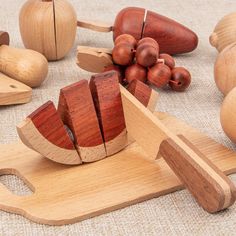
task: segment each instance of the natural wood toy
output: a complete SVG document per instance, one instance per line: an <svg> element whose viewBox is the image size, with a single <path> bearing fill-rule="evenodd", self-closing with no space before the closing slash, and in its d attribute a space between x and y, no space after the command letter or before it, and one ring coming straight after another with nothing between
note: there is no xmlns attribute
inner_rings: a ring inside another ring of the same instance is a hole
<svg viewBox="0 0 236 236"><path fill-rule="evenodd" d="M168 66L171 70L174 69L175 65L175 61L172 56L171 56L168 54L160 54L159 56L159 60L160 59L164 60L164 64Z"/></svg>
<svg viewBox="0 0 236 236"><path fill-rule="evenodd" d="M9 46L9 36L7 32L0 31L0 72L4 73L10 77L31 87L36 87L40 86L45 79L47 75L48 71L48 63L45 57L41 54L37 52L32 50L13 48Z"/></svg>
<svg viewBox="0 0 236 236"><path fill-rule="evenodd" d="M156 40L159 44L161 53L175 54L191 52L197 47L198 42L198 38L196 34L192 31L184 26L166 17L160 15L156 13L142 8L134 7L128 7L120 11L117 15L113 26L109 25L96 25L96 22L78 21L78 26L102 32L106 32L113 31L113 37L115 41L118 36L125 34L129 34L133 36L137 41L145 37L150 37Z"/></svg>
<svg viewBox="0 0 236 236"><path fill-rule="evenodd" d="M120 151L126 147L128 142L127 133L123 111L121 96L119 88L119 81L117 73L114 71L110 71L92 76L90 82L90 87L94 101L100 124L100 127L102 132L107 156L112 155Z"/></svg>
<svg viewBox="0 0 236 236"><path fill-rule="evenodd" d="M191 82L191 76L189 72L189 71L182 67L175 67L171 72L171 79L169 81L169 85L172 89L172 90L180 92L186 90L189 86Z"/></svg>
<svg viewBox="0 0 236 236"><path fill-rule="evenodd" d="M214 32L211 34L209 39L212 46L214 47L220 52L229 45L236 42L236 30L234 24L235 26L236 16L236 12L224 16L220 21L219 21L215 27Z"/></svg>
<svg viewBox="0 0 236 236"><path fill-rule="evenodd" d="M221 125L225 133L232 141L232 142L236 143L236 114L236 88L233 88L227 95L225 98L221 107L220 116Z"/></svg>
<svg viewBox="0 0 236 236"><path fill-rule="evenodd" d="M77 17L75 11L71 5L67 0L28 0L22 7L20 13L19 20L20 26L20 30L23 42L26 48L32 49L41 53L50 61L53 60L58 60L64 57L69 51L73 46L76 34L77 24Z"/></svg>
<svg viewBox="0 0 236 236"><path fill-rule="evenodd" d="M58 112L62 119L63 123L67 125L73 133L76 147L83 162L93 162L104 158L107 156L97 116L92 97L87 80L81 80L81 81L61 89L59 100L58 108Z"/></svg>
<svg viewBox="0 0 236 236"><path fill-rule="evenodd" d="M0 184L1 195L0 196L0 209L12 213L19 214L32 221L43 224L56 225L60 225L71 224L141 202L173 192L184 188L185 187L163 159L153 160L148 159L142 148L135 143L118 153L101 161L89 164L70 167L64 165L60 165L46 159L41 155L25 146L23 143L13 143L11 144L1 144L0 147L1 156L0 161L0 175L14 174L21 178L29 188L33 191L33 195L23 196L17 196L9 190L4 185ZM212 162L222 171L226 174L231 174L236 172L236 156L235 152L225 147L178 119L165 113L156 113L161 123L170 129L176 134L182 134Z"/></svg>
<svg viewBox="0 0 236 236"><path fill-rule="evenodd" d="M234 43L227 46L222 52L221 51L217 57L214 67L214 76L216 84L219 90L225 95L227 95L229 91L231 91L236 85L236 69L235 65L236 55L236 43Z"/></svg>
<svg viewBox="0 0 236 236"><path fill-rule="evenodd" d="M138 80L143 82L144 83L146 82L147 78L147 72L146 68L145 68L142 66L138 64L134 64L126 68L125 73L125 77L124 77L127 82L130 83L134 80Z"/></svg>
<svg viewBox="0 0 236 236"><path fill-rule="evenodd" d="M32 98L32 89L26 85L15 80L5 75L0 73L0 105L4 105L21 104L30 102Z"/></svg>
<svg viewBox="0 0 236 236"><path fill-rule="evenodd" d="M138 80L134 80L130 82L127 88L128 91L140 102L152 112L154 112L156 107L157 101L159 96L157 92L149 87L149 86L145 84Z"/></svg>
<svg viewBox="0 0 236 236"><path fill-rule="evenodd" d="M81 164L82 162L66 129L55 107L51 101L49 101L43 105L27 117L22 123L17 126L17 131L20 138L23 143L30 148L53 161L64 164L73 165L77 164Z"/></svg>

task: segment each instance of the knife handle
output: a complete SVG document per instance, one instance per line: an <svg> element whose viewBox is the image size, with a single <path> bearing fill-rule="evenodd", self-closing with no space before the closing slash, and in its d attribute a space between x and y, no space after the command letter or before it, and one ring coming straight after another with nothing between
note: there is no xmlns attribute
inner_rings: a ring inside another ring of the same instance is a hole
<svg viewBox="0 0 236 236"><path fill-rule="evenodd" d="M214 213L229 207L235 202L236 194L236 189L234 185L230 179L203 154L191 143L183 136L178 136L186 147L184 149L170 138L163 141L160 146L159 153L165 160L169 166L179 178L201 206L209 213ZM190 155L185 152L186 148L190 148L194 155Z"/></svg>

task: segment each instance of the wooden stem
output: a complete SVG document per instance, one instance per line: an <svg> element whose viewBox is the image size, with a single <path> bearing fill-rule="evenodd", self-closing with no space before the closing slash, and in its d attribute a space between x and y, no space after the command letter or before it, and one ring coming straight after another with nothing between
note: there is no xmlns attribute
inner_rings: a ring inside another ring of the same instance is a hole
<svg viewBox="0 0 236 236"><path fill-rule="evenodd" d="M92 21L90 21L78 20L77 22L77 26L80 27L88 29L99 32L109 32L113 31L113 26L110 24Z"/></svg>

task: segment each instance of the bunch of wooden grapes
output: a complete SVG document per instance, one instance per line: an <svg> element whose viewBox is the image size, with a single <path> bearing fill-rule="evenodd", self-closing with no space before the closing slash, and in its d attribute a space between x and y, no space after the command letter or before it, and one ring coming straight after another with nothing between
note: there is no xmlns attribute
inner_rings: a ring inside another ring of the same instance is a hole
<svg viewBox="0 0 236 236"><path fill-rule="evenodd" d="M142 81L143 83L152 84L158 88L162 88L168 85L170 86L170 88L176 91L183 91L188 88L191 82L191 76L188 70L182 67L175 67L175 62L172 56L165 54L159 54L159 46L157 42L153 39L148 37L144 38L137 42L137 40L132 36L127 34L123 34L116 38L114 47L112 52L112 56L114 64L104 69L106 70L104 71L115 70L118 72L120 81L122 84L127 83L131 83L131 81L136 80Z"/></svg>

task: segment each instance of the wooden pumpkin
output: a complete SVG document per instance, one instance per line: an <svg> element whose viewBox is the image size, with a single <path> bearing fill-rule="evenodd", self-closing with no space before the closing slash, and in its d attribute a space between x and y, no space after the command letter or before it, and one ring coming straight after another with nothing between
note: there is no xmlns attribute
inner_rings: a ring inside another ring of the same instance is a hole
<svg viewBox="0 0 236 236"><path fill-rule="evenodd" d="M20 12L19 20L20 26L20 30L23 42L26 48L32 49L41 53L49 60L58 60L64 57L69 51L72 47L75 39L77 24L77 17L75 12L73 8L69 2L65 0L28 0L23 6Z"/></svg>
<svg viewBox="0 0 236 236"><path fill-rule="evenodd" d="M209 39L212 46L214 47L220 52L226 47L232 43L236 42L236 29L235 25L236 19L236 12L224 16L220 21L219 21Z"/></svg>

